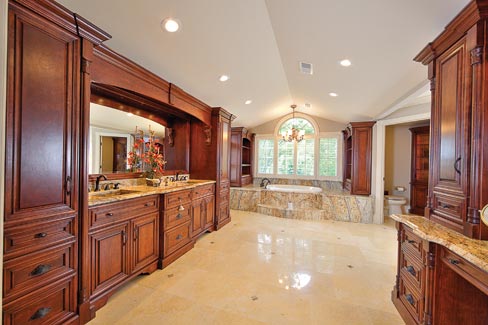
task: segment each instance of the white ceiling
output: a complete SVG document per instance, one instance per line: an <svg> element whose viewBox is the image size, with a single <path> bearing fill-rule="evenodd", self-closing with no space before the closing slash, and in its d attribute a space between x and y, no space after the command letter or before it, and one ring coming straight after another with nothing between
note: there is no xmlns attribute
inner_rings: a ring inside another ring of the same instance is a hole
<svg viewBox="0 0 488 325"><path fill-rule="evenodd" d="M59 0L61 4L86 18L112 35L112 39L106 42L108 46L167 80L176 84L211 106L221 106L237 116L235 125L252 127L289 113L289 105L296 102L302 112L341 122L372 119L396 105L426 81L427 68L411 60L423 47L440 33L448 22L467 4L468 0L283 0L146 0L142 1L122 0ZM169 16L178 18L182 23L182 29L176 33L163 32L160 27L161 20ZM311 62L314 66L314 75L304 75L299 72L299 61ZM343 58L349 58L354 64L348 68L342 68L337 62ZM230 76L229 81L223 83L217 80L222 73ZM330 98L328 92L336 92L340 97ZM243 103L248 99L254 101L250 106ZM303 103L310 103L312 108L304 108Z"/></svg>

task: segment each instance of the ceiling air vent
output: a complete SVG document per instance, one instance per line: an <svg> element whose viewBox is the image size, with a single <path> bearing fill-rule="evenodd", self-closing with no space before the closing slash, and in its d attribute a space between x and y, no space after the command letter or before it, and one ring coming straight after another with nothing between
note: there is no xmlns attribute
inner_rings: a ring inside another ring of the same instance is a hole
<svg viewBox="0 0 488 325"><path fill-rule="evenodd" d="M306 74L312 75L313 73L313 68L311 63L301 62L300 63L300 69L301 73Z"/></svg>

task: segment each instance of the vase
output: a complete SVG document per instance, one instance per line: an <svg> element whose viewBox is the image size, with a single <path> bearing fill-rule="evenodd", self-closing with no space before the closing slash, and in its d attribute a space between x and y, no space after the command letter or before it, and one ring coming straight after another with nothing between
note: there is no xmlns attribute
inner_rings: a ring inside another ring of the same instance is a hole
<svg viewBox="0 0 488 325"><path fill-rule="evenodd" d="M146 178L146 184L147 186L158 187L160 184L161 180L158 178L154 179Z"/></svg>

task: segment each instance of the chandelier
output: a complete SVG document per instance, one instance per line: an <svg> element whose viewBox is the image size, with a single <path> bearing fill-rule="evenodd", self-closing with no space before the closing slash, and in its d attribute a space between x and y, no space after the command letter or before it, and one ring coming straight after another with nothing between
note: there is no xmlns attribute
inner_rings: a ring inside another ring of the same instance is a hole
<svg viewBox="0 0 488 325"><path fill-rule="evenodd" d="M286 131L282 131L282 137L284 141L289 142L295 141L298 142L302 141L304 136L305 132L304 130L298 130L295 126L295 113L296 105L292 104L294 105L289 106L291 107L293 111L292 120L292 128Z"/></svg>

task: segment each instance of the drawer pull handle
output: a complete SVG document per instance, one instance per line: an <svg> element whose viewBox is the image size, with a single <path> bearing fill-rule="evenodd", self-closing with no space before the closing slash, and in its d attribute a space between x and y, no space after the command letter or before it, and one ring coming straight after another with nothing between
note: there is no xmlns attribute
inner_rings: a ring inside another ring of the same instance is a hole
<svg viewBox="0 0 488 325"><path fill-rule="evenodd" d="M459 164L461 161L461 157L458 157L454 163L454 167L453 165L455 171L459 174L461 174L461 172L459 168Z"/></svg>
<svg viewBox="0 0 488 325"><path fill-rule="evenodd" d="M43 274L47 272L51 269L51 265L45 265L43 264L38 266L30 273L32 277L33 276L38 276Z"/></svg>
<svg viewBox="0 0 488 325"><path fill-rule="evenodd" d="M127 235L125 230L123 230L122 233L123 240L123 244L125 245L127 240Z"/></svg>
<svg viewBox="0 0 488 325"><path fill-rule="evenodd" d="M412 244L417 243L413 240L408 240L406 241L410 244Z"/></svg>
<svg viewBox="0 0 488 325"><path fill-rule="evenodd" d="M409 273L414 276L416 276L416 272L413 266L407 266L406 268Z"/></svg>
<svg viewBox="0 0 488 325"><path fill-rule="evenodd" d="M459 265L460 263L460 261L458 260L453 259L449 258L448 260L450 264L455 265Z"/></svg>
<svg viewBox="0 0 488 325"><path fill-rule="evenodd" d="M43 238L47 236L47 233L43 232L41 233L35 234L34 237L37 238Z"/></svg>
<svg viewBox="0 0 488 325"><path fill-rule="evenodd" d="M113 216L113 213L106 213L106 216L110 216L109 217Z"/></svg>
<svg viewBox="0 0 488 325"><path fill-rule="evenodd" d="M442 208L447 209L452 209L455 208L451 205L443 203L441 203L438 205Z"/></svg>
<svg viewBox="0 0 488 325"><path fill-rule="evenodd" d="M41 319L45 317L51 310L52 309L48 307L44 307L37 310L30 318L32 320Z"/></svg>
<svg viewBox="0 0 488 325"><path fill-rule="evenodd" d="M152 204L149 203L145 203L144 206L147 207L151 206Z"/></svg>
<svg viewBox="0 0 488 325"><path fill-rule="evenodd" d="M179 233L176 237L176 240L179 240L183 238L184 237L180 234Z"/></svg>
<svg viewBox="0 0 488 325"><path fill-rule="evenodd" d="M415 305L415 302L413 296L410 294L406 294L408 295L405 295L406 300L413 306Z"/></svg>
<svg viewBox="0 0 488 325"><path fill-rule="evenodd" d="M177 221L178 220L182 218L184 216L180 213L179 212L176 216Z"/></svg>

